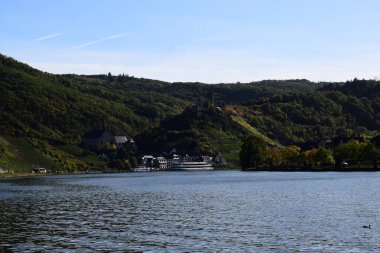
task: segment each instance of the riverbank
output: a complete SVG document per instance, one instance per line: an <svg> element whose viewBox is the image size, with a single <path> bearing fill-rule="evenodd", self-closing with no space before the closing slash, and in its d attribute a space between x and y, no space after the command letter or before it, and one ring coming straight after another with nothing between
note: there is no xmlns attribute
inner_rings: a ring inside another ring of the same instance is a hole
<svg viewBox="0 0 380 253"><path fill-rule="evenodd" d="M64 175L68 175L95 174L103 174L108 173L106 174L115 173L122 173L131 172L129 171L118 171L114 170L104 171L90 170L92 171L76 171L72 172L52 173L31 173L33 172L27 173L8 172L0 174L0 179L5 178L10 178L25 177L44 176Z"/></svg>
<svg viewBox="0 0 380 253"><path fill-rule="evenodd" d="M360 167L362 168L354 167L337 168L335 167L329 167L327 168L270 168L248 169L242 171L248 171L253 172L257 171L258 172L379 172L380 168Z"/></svg>

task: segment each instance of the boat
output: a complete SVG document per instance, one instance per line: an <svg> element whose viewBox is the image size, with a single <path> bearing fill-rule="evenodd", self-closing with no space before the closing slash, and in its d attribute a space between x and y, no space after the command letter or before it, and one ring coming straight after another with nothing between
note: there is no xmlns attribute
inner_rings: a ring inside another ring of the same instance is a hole
<svg viewBox="0 0 380 253"><path fill-rule="evenodd" d="M175 171L185 171L206 170L213 170L213 168L211 162L206 160L201 157L192 157L186 156L182 158L181 158L177 155L173 155L173 159L171 161L170 170Z"/></svg>
<svg viewBox="0 0 380 253"><path fill-rule="evenodd" d="M131 171L138 172L150 172L151 170L151 168L143 166L139 166L135 168Z"/></svg>

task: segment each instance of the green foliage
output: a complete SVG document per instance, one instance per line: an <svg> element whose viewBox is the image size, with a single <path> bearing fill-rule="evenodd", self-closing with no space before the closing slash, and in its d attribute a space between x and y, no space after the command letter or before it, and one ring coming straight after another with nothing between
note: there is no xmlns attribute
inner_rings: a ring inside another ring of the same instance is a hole
<svg viewBox="0 0 380 253"><path fill-rule="evenodd" d="M137 166L137 160L135 156L130 156L128 160L131 168L136 168Z"/></svg>
<svg viewBox="0 0 380 253"><path fill-rule="evenodd" d="M0 143L0 158L4 156L2 155L4 155L6 151L5 146L4 144Z"/></svg>
<svg viewBox="0 0 380 253"><path fill-rule="evenodd" d="M184 151L193 152L202 152L211 153L214 151L205 147L207 146L208 132L221 130L227 132L236 130L236 127L226 114L212 110L199 111L188 108L181 114L163 120L158 127L136 137L136 141L139 143L139 147L147 152L162 152L169 151L173 148Z"/></svg>
<svg viewBox="0 0 380 253"><path fill-rule="evenodd" d="M236 122L244 128L242 129L246 129L246 130L249 134L250 135L254 136L264 141L266 144L274 146L277 146L278 144L268 137L260 132L255 128L251 125L246 122L242 117L236 116L231 116L232 120Z"/></svg>
<svg viewBox="0 0 380 253"><path fill-rule="evenodd" d="M373 163L373 168L376 169L377 169L378 165L378 161L380 160L380 148L376 147L374 144L370 143L366 143L363 148L360 156L360 160L365 161L369 161Z"/></svg>
<svg viewBox="0 0 380 253"><path fill-rule="evenodd" d="M253 136L249 136L248 138L244 140L239 156L240 158L240 164L243 170L245 170L254 167L257 169L257 163L259 162L263 162L266 160L266 156L265 152L266 146L265 142L260 138Z"/></svg>
<svg viewBox="0 0 380 253"><path fill-rule="evenodd" d="M300 163L301 161L300 153L301 149L297 146L293 145L289 146L287 146L281 149L282 152L281 152L283 160L287 163L294 164Z"/></svg>
<svg viewBox="0 0 380 253"><path fill-rule="evenodd" d="M39 71L8 57L0 55L0 131L3 136L29 140L27 144L19 143L27 157L40 157L35 161L30 161L6 145L0 148L0 155L3 164L28 170L32 164L46 164L52 167L64 169L104 167L94 154L86 154L79 150L72 148L78 144L84 133L99 128L102 121L106 118L111 132L117 135L137 136L137 142L143 151L158 153L173 148L209 154L220 154L232 161L237 161L242 138L248 135L255 135L271 146L281 144L290 145L307 141L317 141L337 136L365 135L370 137L380 131L380 82L371 80L355 80L344 83L315 83L305 80L268 80L260 82L210 85L199 83L170 83L122 75L114 76L110 73L101 75L80 76L76 75L55 75ZM198 112L186 109L189 105L198 103L200 94L205 94L213 90L217 102L222 105L231 104L234 112L228 114L211 110ZM316 150L303 156L310 163L329 160L324 151ZM294 162L302 157L294 155L292 159L285 157L283 148L271 154L274 162L277 155L289 163ZM343 147L334 154L340 159L360 160L360 157L348 157ZM126 154L119 159L129 161L129 165L133 167L132 154ZM123 161L115 167L128 167ZM367 146L368 152L376 152Z"/></svg>
<svg viewBox="0 0 380 253"><path fill-rule="evenodd" d="M334 162L334 159L332 151L323 147L322 147L318 149L315 154L314 161L318 163L330 164Z"/></svg>
<svg viewBox="0 0 380 253"><path fill-rule="evenodd" d="M111 166L111 167L115 168L119 170L130 171L131 167L131 165L129 161L130 160L120 159L115 159L113 160L112 160L110 164Z"/></svg>
<svg viewBox="0 0 380 253"><path fill-rule="evenodd" d="M338 162L339 161L343 161L356 162L361 159L360 158L365 144L360 142L356 140L352 140L348 142L340 145L335 151L335 156Z"/></svg>
<svg viewBox="0 0 380 253"><path fill-rule="evenodd" d="M326 88L324 90L306 94L304 93L289 93L263 98L258 102L250 103L241 109L250 124L273 139L277 140L281 143L287 145L309 141L317 141L331 138L334 136L348 136L364 134L380 131L380 101L379 97L356 97L342 93L339 91L331 91ZM350 83L340 86L346 90L346 86L351 87ZM377 88L380 92L380 84Z"/></svg>
<svg viewBox="0 0 380 253"><path fill-rule="evenodd" d="M136 87L140 84L140 80L130 79L123 84L109 83L109 79L98 76L54 75L40 72L6 57L0 55L1 66L0 71L0 119L5 123L0 125L0 130L3 135L30 137L76 143L80 142L80 137L86 132L100 127L101 122L105 119L108 121L110 129L113 133L132 136L145 130L156 124L165 117L180 112L188 103L173 96L151 92L138 92L145 87ZM146 81L148 87L155 84L155 81Z"/></svg>

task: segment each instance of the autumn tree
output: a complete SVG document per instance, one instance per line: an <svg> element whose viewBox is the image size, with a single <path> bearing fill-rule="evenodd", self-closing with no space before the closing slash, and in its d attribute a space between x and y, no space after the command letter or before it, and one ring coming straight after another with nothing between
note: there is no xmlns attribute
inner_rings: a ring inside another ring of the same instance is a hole
<svg viewBox="0 0 380 253"><path fill-rule="evenodd" d="M287 165L292 164L298 164L300 161L300 151L301 151L300 147L293 145L289 146L288 146L282 149L282 157L284 161Z"/></svg>
<svg viewBox="0 0 380 253"><path fill-rule="evenodd" d="M303 153L303 159L307 166L311 167L310 168L314 165L316 161L315 156L316 158L317 149L310 149L312 150L308 150Z"/></svg>
<svg viewBox="0 0 380 253"><path fill-rule="evenodd" d="M269 163L270 167L271 168L280 164L283 160L282 154L282 150L280 148L276 147L268 147L265 151L266 162Z"/></svg>

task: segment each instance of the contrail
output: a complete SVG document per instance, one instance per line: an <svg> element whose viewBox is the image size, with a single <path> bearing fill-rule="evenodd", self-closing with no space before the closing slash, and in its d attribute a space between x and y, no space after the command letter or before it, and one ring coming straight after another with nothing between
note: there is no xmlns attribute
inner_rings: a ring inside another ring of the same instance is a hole
<svg viewBox="0 0 380 253"><path fill-rule="evenodd" d="M97 40L88 42L86 43L80 44L72 47L69 49L73 49L87 47L87 46L96 44L109 40L111 40L123 37L127 35L128 34L117 34L115 35L114 35Z"/></svg>
<svg viewBox="0 0 380 253"><path fill-rule="evenodd" d="M34 41L40 41L52 38L63 34L61 33L54 33L52 34L46 35L33 40Z"/></svg>

